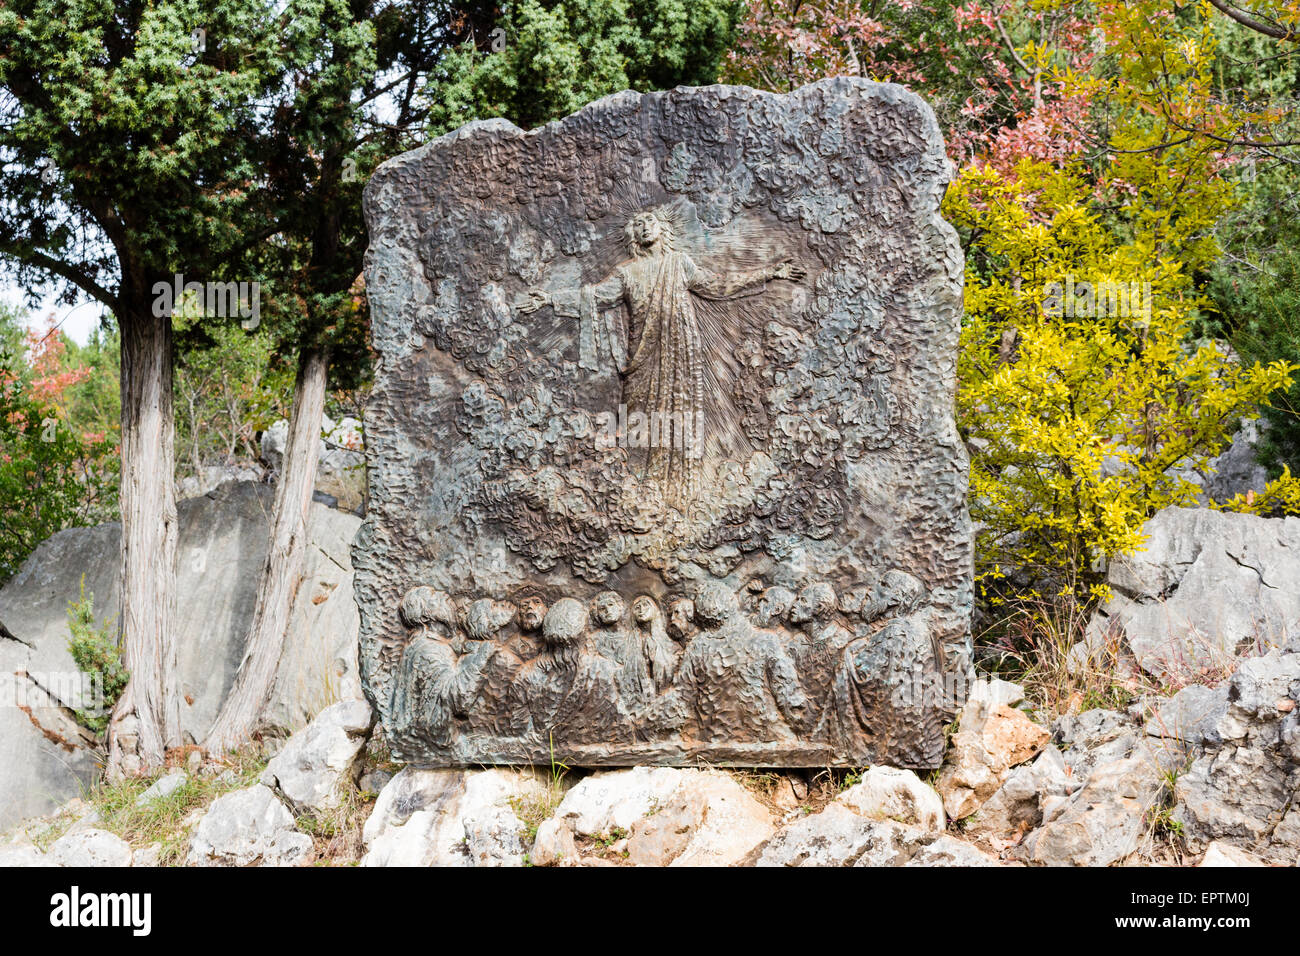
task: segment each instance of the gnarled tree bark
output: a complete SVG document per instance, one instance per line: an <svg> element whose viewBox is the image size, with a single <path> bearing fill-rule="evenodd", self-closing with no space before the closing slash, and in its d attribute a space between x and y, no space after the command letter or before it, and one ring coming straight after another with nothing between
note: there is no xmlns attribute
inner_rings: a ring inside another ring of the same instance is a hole
<svg viewBox="0 0 1300 956"><path fill-rule="evenodd" d="M288 627L289 617L303 577L308 531L308 519L319 456L321 428L329 363L327 348L305 350L300 359L287 443L274 499L270 545L262 573L255 610L245 646L245 652L232 687L204 744L211 752L222 753L240 745L257 729L260 715L271 694Z"/></svg>
<svg viewBox="0 0 1300 956"><path fill-rule="evenodd" d="M154 317L145 280L127 281L118 311L121 334L121 480L120 484L122 596L121 647L130 682L112 711L108 731L108 768L111 778L162 766L166 748L180 743L179 689L173 628L178 530L174 480L174 441L171 316Z"/></svg>

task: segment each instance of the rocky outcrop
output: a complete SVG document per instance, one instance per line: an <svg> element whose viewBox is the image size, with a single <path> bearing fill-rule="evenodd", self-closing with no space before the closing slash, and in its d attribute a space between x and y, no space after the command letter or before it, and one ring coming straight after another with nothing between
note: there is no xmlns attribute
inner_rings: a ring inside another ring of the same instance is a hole
<svg viewBox="0 0 1300 956"><path fill-rule="evenodd" d="M1198 729L1198 747L1189 768L1176 779L1174 814L1192 851L1199 851L1217 839L1273 862L1294 865L1300 862L1300 808L1295 799L1300 790L1300 646L1300 640L1294 639L1285 647L1242 662L1231 678L1218 686L1202 706L1207 713Z"/></svg>
<svg viewBox="0 0 1300 956"><path fill-rule="evenodd" d="M1013 707L1024 699L1023 688L1002 680L980 681L973 683L937 784L949 819L960 820L972 815L995 794L1012 768L1031 759L1041 751L1049 739L1047 731Z"/></svg>
<svg viewBox="0 0 1300 956"><path fill-rule="evenodd" d="M1176 683L1192 682L1205 673L1229 673L1236 658L1284 644L1300 619L1300 590L1289 584L1300 575L1300 518L1271 519L1205 509L1167 508L1150 519L1142 529L1148 540L1144 550L1114 561L1107 575L1113 597L1094 615L1081 657L1097 652L1109 634L1121 634L1139 665L1150 673Z"/></svg>
<svg viewBox="0 0 1300 956"><path fill-rule="evenodd" d="M65 530L43 542L0 592L0 636L1 693L28 708L0 707L0 827L55 808L89 784L97 771L98 757L70 717L70 710L94 705L68 651L67 604L79 596L81 581L94 596L97 619L102 623L119 618L119 524ZM182 729L192 739L201 740L219 709L240 662L268 538L273 489L266 485L240 481L179 505L178 585L175 627L182 692ZM302 726L330 702L362 698L356 667L358 617L352 594L350 546L360 521L354 516L315 504L310 511L306 575L291 615L285 650L266 716L272 724L289 732Z"/></svg>
<svg viewBox="0 0 1300 956"><path fill-rule="evenodd" d="M315 485L316 491L332 500L338 509L364 515L367 496L361 421L352 417L345 417L336 422L327 415L322 418L322 432ZM261 441L261 458L273 473L278 473L282 467L285 448L288 437L288 420L279 420L263 433Z"/></svg>
<svg viewBox="0 0 1300 956"><path fill-rule="evenodd" d="M293 807L300 810L324 810L339 807L360 772L360 756L373 720L371 709L363 699L337 703L326 708L305 728L292 736L283 748L269 763L261 778L261 783L275 790Z"/></svg>

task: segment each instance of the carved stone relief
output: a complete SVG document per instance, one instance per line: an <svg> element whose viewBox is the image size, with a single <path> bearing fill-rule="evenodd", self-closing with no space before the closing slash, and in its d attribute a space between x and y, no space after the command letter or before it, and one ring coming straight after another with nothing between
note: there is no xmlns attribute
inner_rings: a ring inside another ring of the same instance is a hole
<svg viewBox="0 0 1300 956"><path fill-rule="evenodd" d="M962 265L955 236L936 211L949 173L934 118L921 100L894 86L841 77L782 96L732 86L613 96L530 134L501 121L472 124L380 167L365 193L371 244L366 271L378 372L366 422L371 508L354 547L364 679L398 756L425 765L567 761L581 766L709 761L746 765L936 765L950 708L944 678L968 667L971 577L965 458L952 410Z"/></svg>

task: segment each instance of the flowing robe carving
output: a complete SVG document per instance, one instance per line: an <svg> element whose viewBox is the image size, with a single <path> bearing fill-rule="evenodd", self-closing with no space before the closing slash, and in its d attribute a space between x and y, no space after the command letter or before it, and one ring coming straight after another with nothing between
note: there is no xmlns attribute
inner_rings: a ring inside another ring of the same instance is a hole
<svg viewBox="0 0 1300 956"><path fill-rule="evenodd" d="M710 394L709 347L693 296L723 299L742 294L758 294L775 272L769 267L723 275L698 266L688 254L661 245L620 265L608 279L573 292L554 293L550 299L557 315L580 319L580 364L594 370L601 359L608 359L623 376L623 398L629 414L640 411L650 422L653 431L641 479L656 483L668 504L688 505L703 483L703 430L708 426L721 434L735 431L733 417L720 409L721 396ZM626 335L612 310L621 304L627 309ZM729 348L734 343L715 343Z"/></svg>

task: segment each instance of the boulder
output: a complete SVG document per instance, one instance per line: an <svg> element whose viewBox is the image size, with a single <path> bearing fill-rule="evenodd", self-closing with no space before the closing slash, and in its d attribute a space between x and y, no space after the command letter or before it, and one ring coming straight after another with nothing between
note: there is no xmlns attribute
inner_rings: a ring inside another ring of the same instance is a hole
<svg viewBox="0 0 1300 956"><path fill-rule="evenodd" d="M132 852L128 843L117 836L104 830L91 828L68 833L56 840L49 850L47 855L50 861L56 865L66 867L130 867L132 860Z"/></svg>
<svg viewBox="0 0 1300 956"><path fill-rule="evenodd" d="M1166 508L1148 520L1143 529L1147 542L1143 550L1112 562L1107 577L1113 595L1090 621L1087 648L1097 647L1110 628L1121 632L1139 665L1152 674L1181 683L1190 683L1203 673L1228 673L1236 657L1283 645L1300 614L1300 590L1289 585L1300 573L1300 518L1269 518L1204 509Z"/></svg>
<svg viewBox="0 0 1300 956"><path fill-rule="evenodd" d="M263 483L235 482L179 505L177 613L174 623L182 698L182 729L190 740L202 740L215 717L241 661L267 545L273 488ZM78 597L81 580L94 596L97 621L104 623L120 618L119 571L120 524L63 530L42 543L0 592L0 636L0 662L6 675L21 670L46 689L58 707L74 708L86 705L86 687L68 652L67 604ZM350 546L359 524L357 517L315 505L310 508L305 576L293 609L275 685L266 713L274 728L295 731L331 702L362 698L356 660L359 619L352 593ZM93 755L52 742L68 766L65 771L40 758L37 740L19 726L28 718L0 707L0 825L31 813L40 813L76 794L93 773ZM37 721L62 741L72 741L73 731L48 712ZM21 794L33 795L18 809Z"/></svg>
<svg viewBox="0 0 1300 956"><path fill-rule="evenodd" d="M1011 706L1023 699L1023 691L1017 686L1004 681L991 682L980 680L973 683L940 775L937 786L949 818L956 820L971 816L998 790L1010 769L1035 757L1049 741L1050 733Z"/></svg>
<svg viewBox="0 0 1300 956"><path fill-rule="evenodd" d="M600 772L582 779L565 795L554 815L557 820L568 825L575 835L590 837L609 836L617 831L628 832L634 823L667 804L681 784L685 771L673 768L641 766L629 769Z"/></svg>
<svg viewBox="0 0 1300 956"><path fill-rule="evenodd" d="M665 866L729 866L741 860L756 846L770 837L775 829L771 813L731 776L717 771L685 770L675 793L665 803L632 824L627 847L627 861L634 865Z"/></svg>
<svg viewBox="0 0 1300 956"><path fill-rule="evenodd" d="M245 866L254 864L269 866L293 866L307 862L311 855L313 844L310 836L296 831L294 818L271 790L260 784L250 788L229 793L214 801L200 819L192 836L187 862L196 866Z"/></svg>
<svg viewBox="0 0 1300 956"><path fill-rule="evenodd" d="M1071 776L1060 751L1049 746L1030 764L1022 765L1010 771L999 789L968 820L962 834L986 843L999 850L1018 841L1023 835L1041 824L1045 809L1054 800L1065 797L1082 785L1082 780Z"/></svg>
<svg viewBox="0 0 1300 956"><path fill-rule="evenodd" d="M1300 785L1300 693L1300 641L1293 640L1284 647L1241 662L1233 676L1215 691L1216 698L1202 735L1203 747L1175 784L1174 819L1182 824L1184 837L1195 853L1218 839L1257 854L1272 862L1293 863L1300 854L1300 814L1294 804Z"/></svg>
<svg viewBox="0 0 1300 956"><path fill-rule="evenodd" d="M49 814L70 798L88 790L102 769L102 756L92 735L74 721L66 708L27 675L29 664L36 651L32 646L0 636L0 833L24 819Z"/></svg>
<svg viewBox="0 0 1300 956"><path fill-rule="evenodd" d="M803 817L784 827L748 856L746 862L756 866L901 866L911 859L920 847L934 841L944 830L943 804L937 793L909 772L881 766L867 771L861 782L845 790L819 812Z"/></svg>
<svg viewBox="0 0 1300 956"><path fill-rule="evenodd" d="M1100 765L1092 770L1083 786L1070 796L1047 803L1042 826L1030 833L1018 850L1025 860L1042 865L1055 866L1107 866L1136 852L1147 827L1148 813L1159 804L1163 780L1161 767L1148 753Z"/></svg>
<svg viewBox="0 0 1300 956"><path fill-rule="evenodd" d="M294 733L282 749L268 764L261 777L261 783L279 792L290 805L300 810L323 810L339 807L361 768L361 756L373 719L370 707L363 699L338 702L326 708L306 727Z"/></svg>
<svg viewBox="0 0 1300 956"><path fill-rule="evenodd" d="M945 822L943 802L935 790L924 783L911 771L887 767L874 767L863 773L861 781L845 790L835 798L835 802L847 807L855 813L868 819L891 820L926 832L937 833L944 831Z"/></svg>
<svg viewBox="0 0 1300 956"><path fill-rule="evenodd" d="M316 490L337 501L335 508L363 515L367 496L362 425L357 418L345 417L336 423L326 414L322 419L322 431L315 484ZM261 456L264 463L274 472L280 472L287 443L289 422L280 419L264 432L261 441Z"/></svg>
<svg viewBox="0 0 1300 956"><path fill-rule="evenodd" d="M526 825L517 813L529 802L548 800L549 792L545 781L533 770L493 769L482 771L420 770L404 767L383 789L362 831L367 851L362 866L521 866L524 862Z"/></svg>

